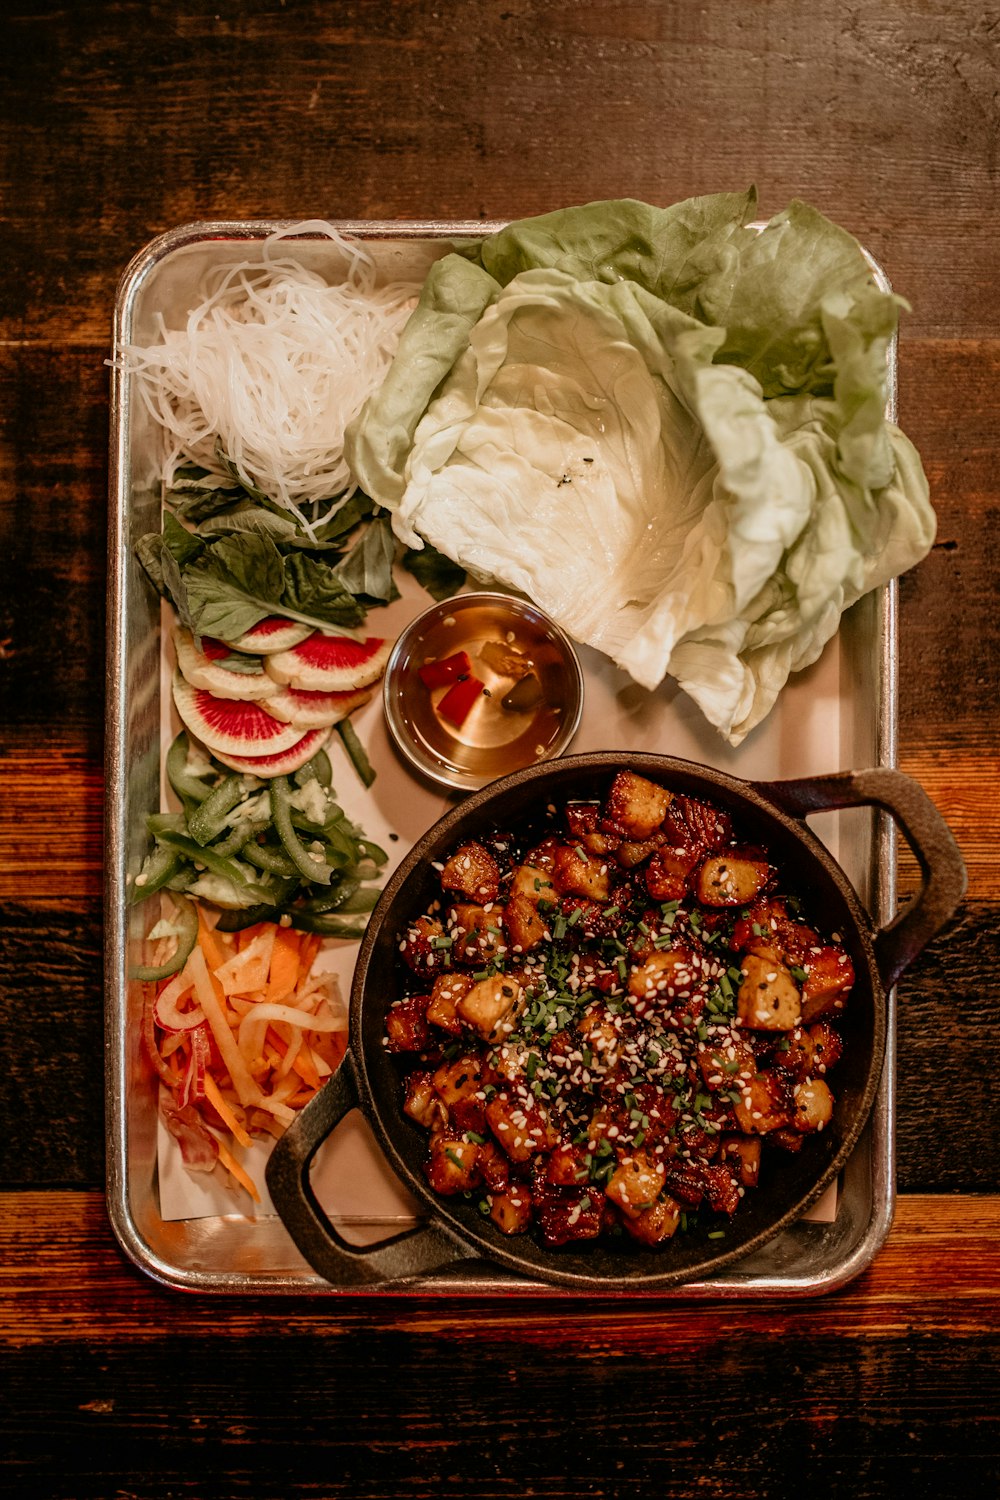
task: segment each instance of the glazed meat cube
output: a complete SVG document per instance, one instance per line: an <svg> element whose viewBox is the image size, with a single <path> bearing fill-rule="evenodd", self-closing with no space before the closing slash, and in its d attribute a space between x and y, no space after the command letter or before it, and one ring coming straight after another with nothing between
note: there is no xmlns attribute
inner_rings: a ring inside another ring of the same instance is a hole
<svg viewBox="0 0 1000 1500"><path fill-rule="evenodd" d="M586 852L599 857L603 860L615 855L622 841L619 835L600 832L586 833L577 841Z"/></svg>
<svg viewBox="0 0 1000 1500"><path fill-rule="evenodd" d="M762 1135L787 1126L791 1123L792 1113L788 1084L775 1073L766 1070L759 1073L743 1087L741 1102L733 1105L732 1113L740 1129L746 1134Z"/></svg>
<svg viewBox="0 0 1000 1500"><path fill-rule="evenodd" d="M602 812L602 826L631 840L645 840L661 824L673 795L665 789L637 774L629 771L623 771L616 774Z"/></svg>
<svg viewBox="0 0 1000 1500"><path fill-rule="evenodd" d="M426 1018L428 1022L453 1035L460 1035L462 1028L461 1020L456 1009L458 999L471 988L473 981L469 975L453 971L441 974L435 979L430 999L426 1009Z"/></svg>
<svg viewBox="0 0 1000 1500"><path fill-rule="evenodd" d="M515 1185L506 1191L490 1193L490 1217L504 1235L514 1235L522 1233L528 1228L532 1220L532 1205L531 1196L526 1187Z"/></svg>
<svg viewBox="0 0 1000 1500"><path fill-rule="evenodd" d="M672 818L672 807L665 826L666 837L664 844L652 853L645 869L646 888L654 901L662 902L682 899L690 889L693 874L704 858L705 848L681 820Z"/></svg>
<svg viewBox="0 0 1000 1500"><path fill-rule="evenodd" d="M497 1040L512 1030L517 1017L523 1009L526 1002L525 990L512 976L495 975L473 985L457 1002L456 1009L460 1019L486 1041Z"/></svg>
<svg viewBox="0 0 1000 1500"><path fill-rule="evenodd" d="M795 1087L793 1097L793 1116L792 1123L795 1129L804 1134L822 1130L832 1120L834 1101L833 1096L827 1084L822 1079L814 1078L803 1081Z"/></svg>
<svg viewBox="0 0 1000 1500"><path fill-rule="evenodd" d="M492 1193L506 1193L510 1185L510 1165L507 1157L503 1154L491 1139L480 1144L477 1164L485 1185Z"/></svg>
<svg viewBox="0 0 1000 1500"><path fill-rule="evenodd" d="M600 813L600 805L596 802L569 802L566 806L565 813L568 830L574 838L580 838L597 830Z"/></svg>
<svg viewBox="0 0 1000 1500"><path fill-rule="evenodd" d="M469 1054L444 1063L434 1072L432 1080L434 1088L451 1116L455 1106L482 1091L484 1083L484 1063L479 1057Z"/></svg>
<svg viewBox="0 0 1000 1500"><path fill-rule="evenodd" d="M796 1153L801 1151L805 1136L792 1127L788 1126L777 1129L770 1133L768 1137L769 1145L776 1146L788 1153Z"/></svg>
<svg viewBox="0 0 1000 1500"><path fill-rule="evenodd" d="M630 1235L640 1243L651 1246L658 1244L671 1237L675 1233L680 1221L681 1205L667 1194L663 1194L654 1204L634 1217L623 1216L622 1222Z"/></svg>
<svg viewBox="0 0 1000 1500"><path fill-rule="evenodd" d="M431 973L444 967L448 948L443 927L440 922L425 916L419 916L406 930L400 942L399 951L406 965L412 970L420 974Z"/></svg>
<svg viewBox="0 0 1000 1500"><path fill-rule="evenodd" d="M446 862L440 876L442 887L446 890L454 891L464 896L470 901L486 904L496 900L499 888L499 868L493 855L482 845L473 840L462 844Z"/></svg>
<svg viewBox="0 0 1000 1500"><path fill-rule="evenodd" d="M698 1165L679 1162L674 1162L667 1167L665 1173L665 1183L668 1193L682 1204L691 1207L697 1207L704 1197L705 1185Z"/></svg>
<svg viewBox="0 0 1000 1500"><path fill-rule="evenodd" d="M504 947L502 922L504 913L501 907L495 904L489 908L475 904L459 903L450 908L447 921L448 931L453 940L452 953L455 961L479 966L493 959Z"/></svg>
<svg viewBox="0 0 1000 1500"><path fill-rule="evenodd" d="M733 944L737 951L756 953L764 957L774 958L791 967L801 966L811 948L819 945L819 938L812 928L790 916L784 901L774 898L762 898L754 902L746 916L738 919L734 926Z"/></svg>
<svg viewBox="0 0 1000 1500"><path fill-rule="evenodd" d="M546 1116L539 1106L526 1104L502 1090L493 1096L486 1105L486 1120L499 1146L513 1162L526 1162L539 1151L554 1149L559 1142L559 1136L551 1127Z"/></svg>
<svg viewBox="0 0 1000 1500"><path fill-rule="evenodd" d="M708 907L729 907L747 905L769 883L772 874L771 867L765 859L750 854L734 852L723 854L715 854L704 860L697 873L695 888L698 899Z"/></svg>
<svg viewBox="0 0 1000 1500"><path fill-rule="evenodd" d="M802 1017L807 1024L827 1015L837 1013L843 1009L855 979L853 964L848 954L840 947L824 946L817 952L811 952L802 964L807 974L802 986Z"/></svg>
<svg viewBox="0 0 1000 1500"><path fill-rule="evenodd" d="M753 954L747 954L741 964L743 977L737 996L737 1010L740 1024L749 1028L771 1031L789 1031L798 1026L802 1018L800 992L790 972L782 963Z"/></svg>
<svg viewBox="0 0 1000 1500"><path fill-rule="evenodd" d="M532 1194L533 1205L545 1243L553 1247L579 1240L597 1238L601 1231L604 1206L604 1195L592 1187L578 1190L543 1185Z"/></svg>
<svg viewBox="0 0 1000 1500"><path fill-rule="evenodd" d="M528 863L518 866L514 873L510 888L510 896L521 896L536 906L541 902L555 903L557 894L551 878L551 866L554 862L554 851L552 861L548 868Z"/></svg>
<svg viewBox="0 0 1000 1500"><path fill-rule="evenodd" d="M386 1015L387 1050L394 1053L423 1051L428 1046L429 1036L426 1015L427 997L416 995L393 1002Z"/></svg>
<svg viewBox="0 0 1000 1500"><path fill-rule="evenodd" d="M732 840L732 821L725 812L708 804L683 795L677 795L671 806L671 814L683 820L697 840L708 850L716 850Z"/></svg>
<svg viewBox="0 0 1000 1500"><path fill-rule="evenodd" d="M734 1136L724 1136L720 1146L720 1158L734 1173L739 1184L750 1189L758 1185L762 1150L762 1144L759 1137Z"/></svg>
<svg viewBox="0 0 1000 1500"><path fill-rule="evenodd" d="M523 863L550 874L552 869L555 850L559 847L561 840L552 835L544 839L525 853Z"/></svg>
<svg viewBox="0 0 1000 1500"><path fill-rule="evenodd" d="M640 1151L622 1156L605 1189L606 1195L627 1217L632 1218L649 1209L656 1201L665 1183L666 1171L663 1161Z"/></svg>
<svg viewBox="0 0 1000 1500"><path fill-rule="evenodd" d="M506 903L504 923L509 943L515 953L527 953L550 934L548 923L539 913L538 905L521 892L513 892Z"/></svg>
<svg viewBox="0 0 1000 1500"><path fill-rule="evenodd" d="M813 1067L815 1047L813 1039L809 1031L801 1027L796 1027L780 1040L773 1054L772 1065L797 1080L801 1080L808 1076Z"/></svg>
<svg viewBox="0 0 1000 1500"><path fill-rule="evenodd" d="M743 1085L757 1074L757 1062L752 1046L732 1034L721 1042L714 1042L699 1050L698 1061L703 1080L707 1088L712 1092L725 1091Z"/></svg>
<svg viewBox="0 0 1000 1500"><path fill-rule="evenodd" d="M633 968L628 975L628 993L638 999L669 998L689 995L699 982L700 972L698 962L691 950L685 947L675 949L657 950L641 965Z"/></svg>
<svg viewBox="0 0 1000 1500"><path fill-rule="evenodd" d="M429 1156L426 1166L426 1174L431 1188L437 1193L448 1196L465 1192L476 1186L480 1180L477 1164L479 1148L476 1143L467 1141L459 1134L446 1131L439 1131L431 1135Z"/></svg>
<svg viewBox="0 0 1000 1500"><path fill-rule="evenodd" d="M620 1146L630 1142L641 1132L642 1140L638 1144L652 1150L666 1142L678 1118L678 1110L672 1097L654 1082L637 1083L625 1093L620 1093L614 1085L605 1090L602 1104L591 1116L588 1129L588 1148L593 1141L595 1149L601 1150L601 1141Z"/></svg>
<svg viewBox="0 0 1000 1500"><path fill-rule="evenodd" d="M447 1112L434 1087L432 1075L427 1070L411 1074L407 1079L404 1112L417 1123L429 1130L443 1127L447 1122Z"/></svg>
<svg viewBox="0 0 1000 1500"><path fill-rule="evenodd" d="M739 1184L728 1166L717 1163L700 1167L707 1201L712 1211L731 1215L736 1212L740 1202Z"/></svg>
<svg viewBox="0 0 1000 1500"><path fill-rule="evenodd" d="M589 1174L589 1169L584 1148L563 1142L554 1149L548 1158L545 1175L547 1181L555 1185L574 1187L587 1182Z"/></svg>
<svg viewBox="0 0 1000 1500"><path fill-rule="evenodd" d="M692 843L687 847L673 839L652 854L646 867L646 886L654 901L682 901L691 889L691 880L705 853L700 844Z"/></svg>
<svg viewBox="0 0 1000 1500"><path fill-rule="evenodd" d="M621 1024L618 1017L598 1002L589 1007L577 1024L581 1042L595 1057L602 1066L611 1067L617 1055L621 1038Z"/></svg>
<svg viewBox="0 0 1000 1500"><path fill-rule="evenodd" d="M828 1022L820 1021L809 1027L809 1032L813 1049L812 1067L814 1072L821 1074L836 1064L841 1057L843 1046L840 1036Z"/></svg>
<svg viewBox="0 0 1000 1500"><path fill-rule="evenodd" d="M553 870L553 880L557 889L561 893L581 896L594 901L607 901L610 895L611 885L609 866L606 857L589 853L581 847L560 846L555 852Z"/></svg>

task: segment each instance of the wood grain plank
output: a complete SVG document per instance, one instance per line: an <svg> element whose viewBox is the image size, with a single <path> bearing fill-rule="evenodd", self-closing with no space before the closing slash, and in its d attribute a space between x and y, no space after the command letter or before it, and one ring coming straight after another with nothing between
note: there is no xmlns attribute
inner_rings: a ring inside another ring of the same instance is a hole
<svg viewBox="0 0 1000 1500"><path fill-rule="evenodd" d="M695 6L565 0L543 7L520 0L499 9L486 0L466 0L460 26L433 0L386 8L379 0L358 0L347 10L297 5L294 25L271 4L176 7L148 28L142 8L121 1L83 8L24 9L7 18L0 78L7 103L0 126L3 199L15 206L8 275L0 292L0 338L68 338L106 329L109 287L137 247L172 225L213 217L512 217L623 192L657 202L759 182L766 213L806 195L868 243L914 306L913 330L936 335L988 333L995 251L988 205L995 204L997 36L987 12L972 0L860 2L818 13L786 0L734 10L727 0ZM100 231L81 241L80 224Z"/></svg>
<svg viewBox="0 0 1000 1500"><path fill-rule="evenodd" d="M97 1194L7 1194L0 1222L0 1335L7 1399L0 1415L9 1475L20 1495L231 1495L436 1498L458 1486L472 1497L602 1497L789 1496L800 1489L803 1465L822 1473L832 1493L890 1497L910 1474L944 1497L992 1494L1000 1405L1000 1335L995 1314L1000 1262L1000 1198L903 1198L889 1242L868 1272L838 1294L814 1301L743 1304L628 1303L384 1298L258 1299L179 1295L146 1280L116 1250ZM70 1485L50 1454L71 1443L74 1462ZM771 1420L760 1419L763 1390Z"/></svg>
<svg viewBox="0 0 1000 1500"><path fill-rule="evenodd" d="M104 770L77 743L49 744L43 748L14 748L4 760L4 796L0 805L0 900L53 902L99 899L102 887L104 852L103 829Z"/></svg>
<svg viewBox="0 0 1000 1500"><path fill-rule="evenodd" d="M563 1299L517 1299L376 1297L380 1330L439 1336L474 1345L515 1338L519 1344L544 1346L560 1323L560 1344L582 1352L670 1348L692 1352L707 1341L720 1345L739 1331L782 1339L799 1337L803 1329L856 1342L896 1338L918 1311L923 1332L1000 1335L995 1300L1000 1287L1000 1195L902 1195L887 1243L868 1270L842 1290L821 1298L712 1303L709 1316L704 1304L653 1298L615 1303L613 1318L606 1305L577 1304L569 1321ZM358 1296L254 1298L175 1293L151 1281L124 1259L115 1242L100 1193L63 1190L5 1192L0 1227L0 1348L13 1349L51 1342L69 1344L90 1339L109 1347L121 1341L144 1342L210 1330L222 1340L253 1339L272 1327L337 1343L368 1323L372 1299Z"/></svg>

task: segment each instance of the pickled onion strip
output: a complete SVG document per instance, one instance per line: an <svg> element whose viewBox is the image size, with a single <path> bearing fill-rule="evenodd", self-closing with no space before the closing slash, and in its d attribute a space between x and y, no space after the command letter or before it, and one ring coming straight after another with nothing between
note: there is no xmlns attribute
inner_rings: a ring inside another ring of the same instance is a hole
<svg viewBox="0 0 1000 1500"><path fill-rule="evenodd" d="M154 1013L157 1024L166 1032L193 1031L205 1021L204 1011L199 1005L186 1011L179 1010L179 1002L191 994L193 983L186 964L183 970L161 988L154 1001Z"/></svg>
<svg viewBox="0 0 1000 1500"><path fill-rule="evenodd" d="M206 1026L203 1024L191 1032L189 1053L178 1096L178 1103L182 1108L189 1103L198 1103L205 1098L206 1091L207 1069L210 1058L210 1046Z"/></svg>
<svg viewBox="0 0 1000 1500"><path fill-rule="evenodd" d="M234 1148L251 1146L254 1136L278 1137L339 1065L346 1049L346 1022L335 977L313 969L322 942L318 937L263 922L231 936L214 927L200 908L198 942L181 972L160 984L159 995L152 984L144 986L143 1035L146 1049L164 1086L170 1109L160 1106L166 1125L182 1144L182 1160L197 1162L195 1170L209 1170L216 1161L249 1193L252 1178L218 1137L230 1138ZM200 1129L220 1148L210 1159Z"/></svg>
<svg viewBox="0 0 1000 1500"><path fill-rule="evenodd" d="M189 967L194 980L195 990L204 1011L213 1036L241 1104L246 1108L261 1102L261 1091L252 1076L231 1030L214 989L213 977L209 973L202 948L197 946L189 959Z"/></svg>

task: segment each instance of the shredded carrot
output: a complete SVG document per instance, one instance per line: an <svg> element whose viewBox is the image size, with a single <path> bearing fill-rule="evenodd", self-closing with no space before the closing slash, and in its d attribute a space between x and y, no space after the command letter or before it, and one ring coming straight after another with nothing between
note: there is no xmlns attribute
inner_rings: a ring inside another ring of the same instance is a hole
<svg viewBox="0 0 1000 1500"><path fill-rule="evenodd" d="M232 953L225 947L215 930L208 926L203 909L199 904L198 909L199 937L198 941L203 953L210 972L214 972L220 968L232 957Z"/></svg>
<svg viewBox="0 0 1000 1500"><path fill-rule="evenodd" d="M225 1168L250 1195L258 1205L261 1201L260 1195L254 1182L232 1155L223 1143L218 1142L219 1161Z"/></svg>
<svg viewBox="0 0 1000 1500"><path fill-rule="evenodd" d="M300 970L303 975L307 974L311 968L319 952L322 942L322 936L315 934L303 934L300 943Z"/></svg>
<svg viewBox="0 0 1000 1500"><path fill-rule="evenodd" d="M292 1069L301 1079L315 1091L321 1087L321 1081L313 1059L309 1046L303 1042L298 1051L292 1063Z"/></svg>
<svg viewBox="0 0 1000 1500"><path fill-rule="evenodd" d="M224 938L198 904L199 938L182 971L170 981L174 1003L193 991L187 1005L201 1005L210 1051L201 1108L214 1137L225 1132L226 1143L219 1142L219 1161L257 1203L261 1200L255 1184L234 1154L235 1146L250 1147L255 1136L279 1137L305 1103L314 1096L342 1059L348 1043L335 978L312 972L323 938L263 921ZM179 1094L188 1071L192 1044L189 1033L166 1033L156 1024L150 1004L149 1033L163 1079Z"/></svg>
<svg viewBox="0 0 1000 1500"><path fill-rule="evenodd" d="M265 991L265 999L270 1002L283 1001L294 992L300 977L301 953L299 935L294 929L277 927L271 956L269 976Z"/></svg>
<svg viewBox="0 0 1000 1500"><path fill-rule="evenodd" d="M245 1147L249 1147L252 1143L249 1135L228 1106L212 1076L206 1071L204 1079L204 1087L206 1096L214 1109L238 1142Z"/></svg>
<svg viewBox="0 0 1000 1500"><path fill-rule="evenodd" d="M257 923L239 930L236 935L236 946L238 951L242 951L245 948L251 945L254 940L262 930L263 924Z"/></svg>

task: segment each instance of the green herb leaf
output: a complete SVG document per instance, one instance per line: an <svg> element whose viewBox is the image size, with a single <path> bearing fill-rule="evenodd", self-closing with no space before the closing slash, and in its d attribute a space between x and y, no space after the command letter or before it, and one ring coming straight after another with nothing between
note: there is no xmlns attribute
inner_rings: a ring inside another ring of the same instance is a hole
<svg viewBox="0 0 1000 1500"><path fill-rule="evenodd" d="M426 542L422 549L409 549L402 555L401 564L435 600L440 601L453 596L464 584L467 576L464 569Z"/></svg>
<svg viewBox="0 0 1000 1500"><path fill-rule="evenodd" d="M360 539L337 565L334 570L336 577L351 594L385 604L398 597L399 593L393 579L393 567L396 545L389 518L384 516L371 522Z"/></svg>

